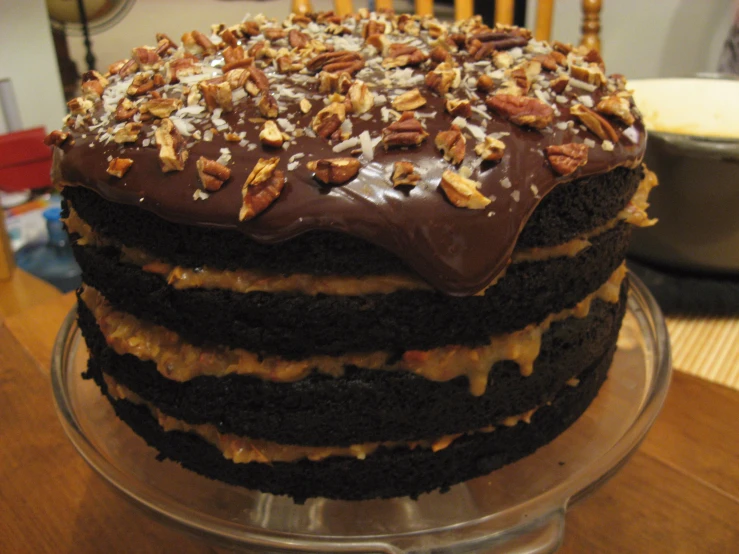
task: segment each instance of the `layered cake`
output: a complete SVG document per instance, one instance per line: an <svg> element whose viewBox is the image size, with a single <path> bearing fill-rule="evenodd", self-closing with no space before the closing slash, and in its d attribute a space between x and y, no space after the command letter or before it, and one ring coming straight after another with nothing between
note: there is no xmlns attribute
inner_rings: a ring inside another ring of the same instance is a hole
<svg viewBox="0 0 739 554"><path fill-rule="evenodd" d="M361 12L344 18L329 13L292 17L281 23L259 16L230 27L184 33L179 43L160 33L155 46L139 46L105 73L84 74L81 97L72 100L64 128L47 137L55 150L55 178L63 187L65 222L84 276L78 303L79 323L90 352L88 372L122 420L165 458L212 479L301 500L312 497L359 499L421 494L483 475L531 453L567 429L590 404L606 378L624 312L628 284L623 262L633 224L646 225L646 195L655 181L641 165L646 135L622 76L607 76L598 53L562 43L546 44L518 27L487 27L476 19L449 25L430 18Z"/></svg>

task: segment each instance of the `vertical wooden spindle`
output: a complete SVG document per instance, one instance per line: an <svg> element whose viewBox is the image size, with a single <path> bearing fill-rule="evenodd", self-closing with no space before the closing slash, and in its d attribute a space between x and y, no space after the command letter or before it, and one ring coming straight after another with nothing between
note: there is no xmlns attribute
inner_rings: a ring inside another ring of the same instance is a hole
<svg viewBox="0 0 739 554"><path fill-rule="evenodd" d="M512 25L514 21L514 0L496 0L495 5L495 15L494 20L496 24Z"/></svg>
<svg viewBox="0 0 739 554"><path fill-rule="evenodd" d="M308 13L312 11L312 7L310 1L311 0L293 0L292 5L292 12L296 14L304 14Z"/></svg>
<svg viewBox="0 0 739 554"><path fill-rule="evenodd" d="M553 7L553 0L538 0L537 5L537 12L534 35L536 40L544 40L548 41L550 37L552 25Z"/></svg>
<svg viewBox="0 0 739 554"><path fill-rule="evenodd" d="M376 12L377 11L385 10L389 10L393 9L393 0L376 0L375 5Z"/></svg>
<svg viewBox="0 0 739 554"><path fill-rule="evenodd" d="M434 14L433 4L433 0L415 0L416 13L421 16L425 16L428 15L433 16Z"/></svg>
<svg viewBox="0 0 739 554"><path fill-rule="evenodd" d="M455 19L456 21L468 19L472 17L474 12L473 7L473 0L455 0Z"/></svg>
<svg viewBox="0 0 739 554"><path fill-rule="evenodd" d="M342 16L348 15L354 12L352 0L335 0L334 4L335 8L334 10L337 15Z"/></svg>
<svg viewBox="0 0 739 554"><path fill-rule="evenodd" d="M5 225L3 210L0 206L0 281L4 280L8 280L12 277L12 273L15 266L13 252L10 246L9 237Z"/></svg>
<svg viewBox="0 0 739 554"><path fill-rule="evenodd" d="M600 27L600 14L602 6L601 0L582 0L583 19L582 32L583 34L581 44L589 48L601 52Z"/></svg>

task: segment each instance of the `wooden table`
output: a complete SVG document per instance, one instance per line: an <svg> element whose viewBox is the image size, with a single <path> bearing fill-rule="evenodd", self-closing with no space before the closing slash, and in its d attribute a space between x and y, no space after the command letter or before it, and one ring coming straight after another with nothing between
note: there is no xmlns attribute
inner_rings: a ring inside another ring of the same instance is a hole
<svg viewBox="0 0 739 554"><path fill-rule="evenodd" d="M48 375L51 346L62 318L74 301L71 295L57 297L0 320L0 549L1 553L170 553L211 553L217 550L155 522L114 492L89 468L68 441L55 414ZM736 427L739 414L739 392L677 371L663 411L641 448L618 474L594 494L570 509L562 553L700 553L739 552L739 434Z"/></svg>

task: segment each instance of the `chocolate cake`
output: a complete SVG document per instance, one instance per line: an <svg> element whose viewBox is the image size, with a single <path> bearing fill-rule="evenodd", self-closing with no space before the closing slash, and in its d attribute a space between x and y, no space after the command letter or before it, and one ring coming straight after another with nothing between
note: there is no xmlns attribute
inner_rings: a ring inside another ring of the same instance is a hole
<svg viewBox="0 0 739 554"><path fill-rule="evenodd" d="M65 222L84 276L78 304L79 322L91 355L85 377L94 379L121 419L164 457L210 478L300 500L312 497L359 499L421 494L483 475L535 451L569 427L589 405L606 378L624 312L628 285L623 262L633 224L646 225L646 196L655 179L640 165L647 137L622 76L607 77L599 54L583 48L537 41L524 28L484 26L478 18L449 25L430 18L360 11L356 16L296 15L281 23L259 16L234 26L185 33L180 44L160 33L155 46L134 47L131 57L112 65L106 75L88 71L63 129L47 137L55 152L55 178L63 188Z"/></svg>

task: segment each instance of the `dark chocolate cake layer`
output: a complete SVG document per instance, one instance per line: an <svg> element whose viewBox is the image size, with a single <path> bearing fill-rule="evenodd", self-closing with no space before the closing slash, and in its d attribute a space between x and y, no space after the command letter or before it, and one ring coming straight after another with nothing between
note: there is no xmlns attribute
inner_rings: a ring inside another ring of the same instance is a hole
<svg viewBox="0 0 739 554"><path fill-rule="evenodd" d="M205 266L226 269L257 269L279 273L303 273L323 275L381 275L389 273L405 273L409 271L400 259L388 252L352 236L324 231L309 232L282 244L273 245L257 243L235 230L196 227L167 222L148 211L107 201L94 192L82 187L64 187L62 194L71 201L78 214L97 232L123 245L141 248L169 263L189 267ZM617 168L608 173L587 177L560 185L542 200L525 227L517 244L517 249L557 245L611 221L627 204L636 190L643 174L642 169Z"/></svg>
<svg viewBox="0 0 739 554"><path fill-rule="evenodd" d="M578 386L564 388L551 404L543 406L534 413L529 424L521 422L512 427L499 426L492 432L461 437L437 453L424 449L380 449L363 460L335 457L316 462L311 461L237 464L225 458L217 448L196 435L176 431L164 432L146 407L123 400L112 402L118 416L151 446L157 449L161 458L174 460L186 468L210 478L275 494L290 495L298 501L317 496L353 500L407 496L416 497L420 494L438 489L444 490L453 485L488 473L528 455L551 441L570 426L588 407L606 378L615 347L609 350L598 362L581 374ZM107 392L106 386L96 365L91 365L89 375Z"/></svg>
<svg viewBox="0 0 739 554"><path fill-rule="evenodd" d="M337 355L347 352L425 350L449 344L473 346L485 344L492 335L514 331L574 305L601 286L621 263L628 247L632 227L624 223L591 239L592 245L572 257L558 257L536 262L522 262L511 265L502 279L482 296L452 297L431 290L411 290L360 296L342 296L255 292L244 294L223 290L192 289L178 290L170 286L161 276L143 271L140 267L119 262L117 250L74 246L75 256L82 269L83 281L99 290L114 307L172 330L194 345L217 344L292 359L318 354Z"/></svg>
<svg viewBox="0 0 739 554"><path fill-rule="evenodd" d="M244 375L200 376L181 383L168 379L159 373L154 362L141 360L130 354L120 355L108 346L91 313L82 301L79 305L79 323L92 355L90 366L94 372L102 371L168 415L192 424L214 423L220 431L288 444L338 446L378 441L421 439L482 428L506 417L518 415L549 401L564 383L601 358L616 340L625 308L627 285L623 282L620 302L616 304L595 300L586 318L571 317L555 323L543 334L541 348L530 376L522 376L519 365L509 360L495 363L490 373L487 388L483 396L472 396L467 377L458 377L448 382L436 382L408 372L351 368L341 379L314 373L297 382L279 383Z"/></svg>

